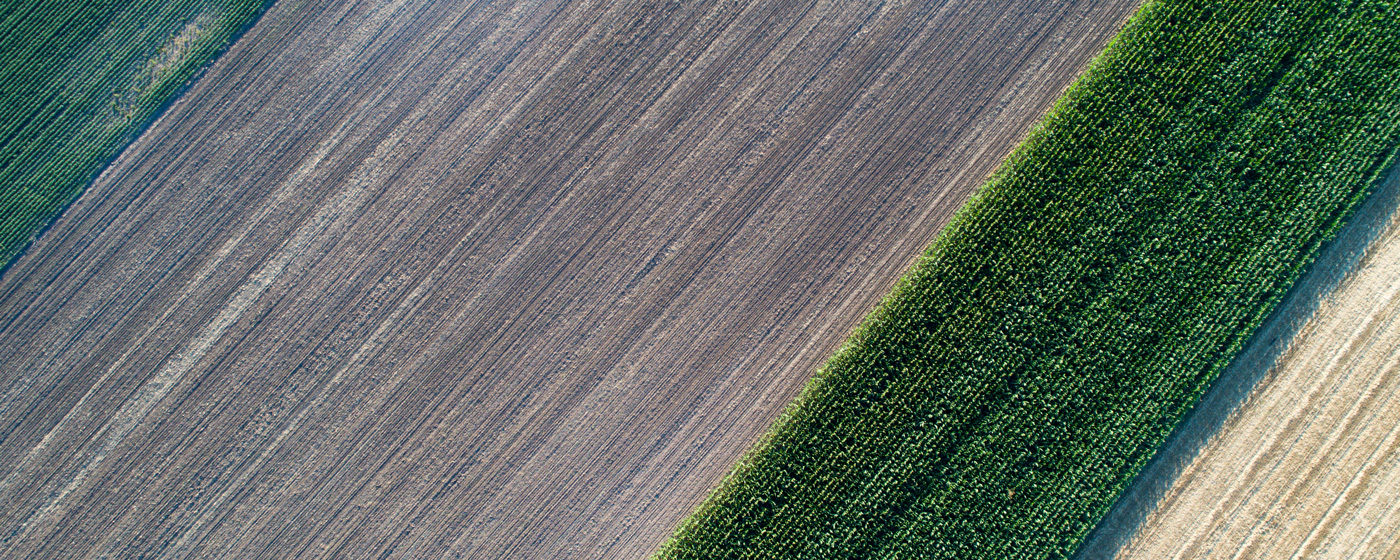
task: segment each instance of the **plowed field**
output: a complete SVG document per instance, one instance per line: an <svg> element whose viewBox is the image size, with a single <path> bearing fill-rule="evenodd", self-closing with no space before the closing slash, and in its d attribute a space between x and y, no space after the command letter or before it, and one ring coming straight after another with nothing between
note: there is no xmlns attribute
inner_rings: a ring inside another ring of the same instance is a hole
<svg viewBox="0 0 1400 560"><path fill-rule="evenodd" d="M692 3L476 2L279 2L118 160L0 280L0 557L556 558L645 556L694 507L857 323L1136 6L1131 0Z"/></svg>
<svg viewBox="0 0 1400 560"><path fill-rule="evenodd" d="M1400 384L1400 201L1400 172L1393 172L1388 182L1361 209L1286 302L1173 437L1163 453L1127 493L1079 555L1083 558L1400 558Z"/></svg>

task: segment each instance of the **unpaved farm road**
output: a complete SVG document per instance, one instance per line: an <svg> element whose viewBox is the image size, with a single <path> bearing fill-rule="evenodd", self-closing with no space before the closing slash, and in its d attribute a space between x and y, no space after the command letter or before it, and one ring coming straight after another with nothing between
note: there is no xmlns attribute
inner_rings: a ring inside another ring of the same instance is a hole
<svg viewBox="0 0 1400 560"><path fill-rule="evenodd" d="M1136 4L1122 0L955 0L944 2L357 2L282 0L198 82L0 279L0 556L7 558L639 558L648 554L710 489L1029 127L1117 29Z"/></svg>
<svg viewBox="0 0 1400 560"><path fill-rule="evenodd" d="M1356 558L1393 560L1400 557L1400 172L1398 168L1370 199L1237 360L1164 448L1169 460L1160 457L1129 490L1078 555L1082 558L1152 559L1241 558Z"/></svg>

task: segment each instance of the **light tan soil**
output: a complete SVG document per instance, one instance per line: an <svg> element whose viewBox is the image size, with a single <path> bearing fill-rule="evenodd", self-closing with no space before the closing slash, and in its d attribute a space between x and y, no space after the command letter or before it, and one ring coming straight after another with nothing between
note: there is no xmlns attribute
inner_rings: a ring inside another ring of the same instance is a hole
<svg viewBox="0 0 1400 560"><path fill-rule="evenodd" d="M1134 0L531 2L282 0L78 201L0 281L0 558L640 558L657 546L749 445L1133 10Z"/></svg>
<svg viewBox="0 0 1400 560"><path fill-rule="evenodd" d="M1223 390L1212 389L1155 464L1144 473L1079 554L1083 558L1158 559L1191 558L1400 558L1400 211L1400 174L1397 170L1366 204L1280 311L1222 380Z"/></svg>

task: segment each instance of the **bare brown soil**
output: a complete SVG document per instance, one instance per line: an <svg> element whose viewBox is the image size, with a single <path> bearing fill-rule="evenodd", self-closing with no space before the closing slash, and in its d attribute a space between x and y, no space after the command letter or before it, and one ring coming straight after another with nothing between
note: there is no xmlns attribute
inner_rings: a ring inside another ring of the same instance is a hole
<svg viewBox="0 0 1400 560"><path fill-rule="evenodd" d="M1160 559L1177 558L1400 558L1400 170L1396 170L1325 252L1304 279L1177 432L1148 470L1137 480L1079 553L1080 558Z"/></svg>
<svg viewBox="0 0 1400 560"><path fill-rule="evenodd" d="M518 3L281 1L114 165L0 281L0 557L635 558L649 554L731 465L1135 7L1129 0L889 2Z"/></svg>

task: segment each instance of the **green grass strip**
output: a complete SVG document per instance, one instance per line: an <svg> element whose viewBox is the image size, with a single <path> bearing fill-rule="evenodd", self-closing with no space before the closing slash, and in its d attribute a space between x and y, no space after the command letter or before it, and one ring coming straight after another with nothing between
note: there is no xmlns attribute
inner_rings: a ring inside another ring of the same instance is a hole
<svg viewBox="0 0 1400 560"><path fill-rule="evenodd" d="M918 263L810 383L758 444L657 553L660 558L1041 558L1068 556L1286 292L1391 162L1400 134L1400 8L1389 2L1231 2L1167 0L1148 3L941 234Z"/></svg>
<svg viewBox="0 0 1400 560"><path fill-rule="evenodd" d="M17 253L87 186L106 165L156 118L192 77L264 11L271 0L17 0L0 7L0 131L0 271L7 267Z"/></svg>

